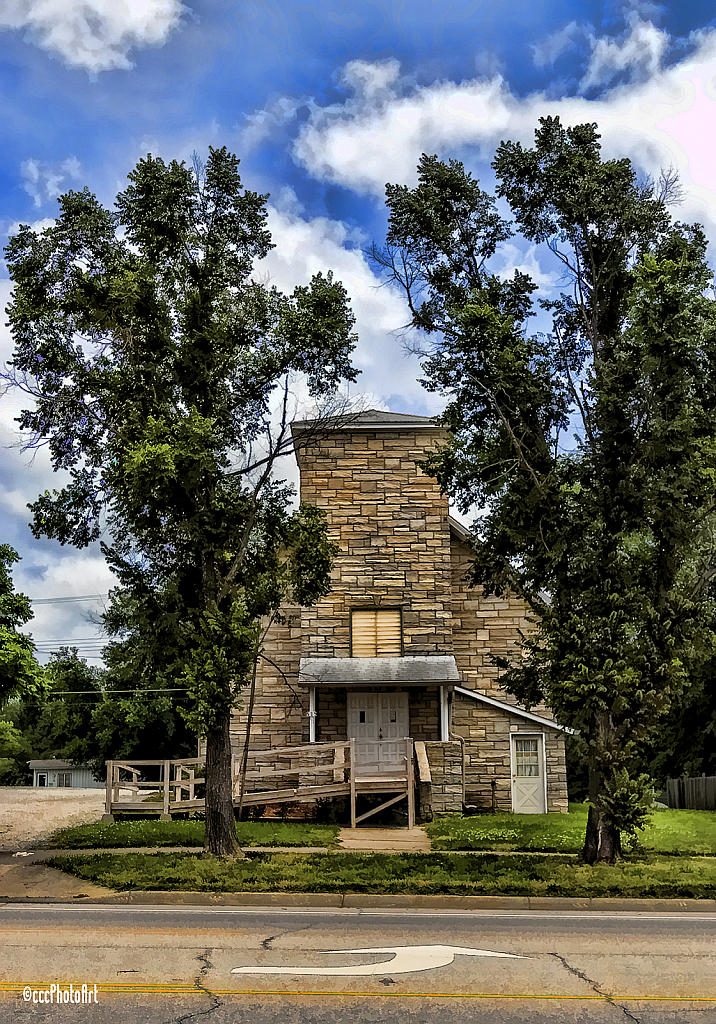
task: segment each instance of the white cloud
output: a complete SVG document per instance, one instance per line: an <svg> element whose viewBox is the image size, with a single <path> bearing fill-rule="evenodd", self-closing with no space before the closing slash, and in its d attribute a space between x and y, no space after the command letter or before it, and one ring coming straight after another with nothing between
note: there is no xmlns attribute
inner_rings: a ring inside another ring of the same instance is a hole
<svg viewBox="0 0 716 1024"><path fill-rule="evenodd" d="M245 115L245 126L238 130L238 152L245 154L267 139L276 134L278 130L294 119L301 108L306 106L313 110L315 106L314 101L308 97L291 98L283 96L277 96L266 107L250 115Z"/></svg>
<svg viewBox="0 0 716 1024"><path fill-rule="evenodd" d="M40 208L45 201L57 198L68 186L68 181L78 181L82 176L82 168L76 157L72 156L58 164L51 164L32 157L25 160L21 163L21 174L23 181L23 188L33 199L35 207Z"/></svg>
<svg viewBox="0 0 716 1024"><path fill-rule="evenodd" d="M47 217L35 221L31 221L28 226L35 232L40 232L55 225L56 221L52 218ZM22 224L19 220L8 224L6 221L0 229L0 233L4 236L8 238L18 233Z"/></svg>
<svg viewBox="0 0 716 1024"><path fill-rule="evenodd" d="M579 26L576 20L532 46L534 63L539 69L548 65L552 65L564 52L573 47L576 39L584 32L584 28Z"/></svg>
<svg viewBox="0 0 716 1024"><path fill-rule="evenodd" d="M133 66L128 57L129 51L136 46L156 46L164 43L187 9L179 0L4 0L0 7L0 28L25 30L27 38L46 50L61 57L67 65L86 69L92 75L111 69L129 69Z"/></svg>
<svg viewBox="0 0 716 1024"><path fill-rule="evenodd" d="M501 77L406 87L393 63L387 75L384 64L375 66L382 75L380 90L359 89L342 102L313 112L294 144L294 156L316 177L383 198L385 182L415 184L417 163L422 152L451 155L460 149L474 163L490 160L498 143L505 138L531 145L540 116L559 116L565 125L595 121L599 126L605 158L630 157L638 169L657 178L660 168L672 166L679 172L687 197L678 212L680 219L702 221L716 242L716 162L713 158L712 134L707 127L716 123L716 29L705 29L692 34L687 41L690 52L671 67L660 68L664 34L634 16L629 33L611 48L598 49L599 40L593 40L593 58L586 75L606 75L611 67L633 68L640 39L646 46L640 77L610 89L594 100L579 96L550 98L541 92L518 98ZM346 80L353 84L371 80L368 69L353 62Z"/></svg>
<svg viewBox="0 0 716 1024"><path fill-rule="evenodd" d="M541 267L537 255L537 245L531 245L525 250L510 242L501 244L495 258L503 261L503 266L494 268L497 275L501 280L512 279L516 271L527 275L543 290L559 289L562 277L559 273L546 271Z"/></svg>
<svg viewBox="0 0 716 1024"><path fill-rule="evenodd" d="M385 182L414 181L416 163L424 150L430 152L456 144L479 144L482 138L490 140L509 126L514 101L500 76L469 81L459 85L449 82L439 82L424 88L398 89L398 67L392 61L380 81L380 89L374 88L365 62L356 61L346 67L345 82L354 88L368 82L369 89L360 88L344 103L316 110L298 135L293 154L316 177L329 179L359 191L383 194Z"/></svg>
<svg viewBox="0 0 716 1024"><path fill-rule="evenodd" d="M359 340L353 359L362 372L353 390L369 392L375 396L391 393L404 395L407 401L426 402L426 395L415 379L420 372L417 360L406 358L395 331L409 321L410 315L403 298L395 289L382 285L373 272L362 250L369 242L360 232L338 221L325 218L303 219L297 202L288 189L283 189L280 206L269 204L268 227L277 245L258 266L259 274L268 274L271 283L289 294L297 284L306 284L314 273L331 269L347 290L356 319L356 330Z"/></svg>
<svg viewBox="0 0 716 1024"><path fill-rule="evenodd" d="M580 84L582 92L597 86L608 84L620 72L629 71L633 77L649 78L661 73L662 60L669 44L669 35L633 12L628 16L629 30L621 40L591 37L592 52L587 72Z"/></svg>

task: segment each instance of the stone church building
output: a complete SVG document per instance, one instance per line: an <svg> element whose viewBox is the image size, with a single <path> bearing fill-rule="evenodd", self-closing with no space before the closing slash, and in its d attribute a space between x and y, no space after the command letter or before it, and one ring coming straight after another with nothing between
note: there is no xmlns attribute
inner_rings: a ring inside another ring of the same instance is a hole
<svg viewBox="0 0 716 1024"><path fill-rule="evenodd" d="M430 418L369 410L336 424L331 431L313 435L311 420L292 424L299 468L301 499L326 510L330 538L338 545L330 594L311 609L285 608L285 622L271 627L258 670L256 698L251 729L251 749L265 750L317 742L356 741L356 764L387 773L405 753L404 736L414 740L423 814L460 811L464 803L530 814L568 810L563 730L545 706L526 710L500 688L499 672L489 658L516 650L520 629L530 628L520 599L483 598L463 580L470 558L467 531L449 515L447 496L416 466L446 435ZM232 743L237 761L244 741L245 715L237 710L232 721Z"/></svg>

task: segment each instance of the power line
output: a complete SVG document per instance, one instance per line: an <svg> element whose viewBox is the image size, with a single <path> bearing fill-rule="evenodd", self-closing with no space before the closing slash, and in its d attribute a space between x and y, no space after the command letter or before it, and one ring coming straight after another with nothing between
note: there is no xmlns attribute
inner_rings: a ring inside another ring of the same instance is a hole
<svg viewBox="0 0 716 1024"><path fill-rule="evenodd" d="M49 640L38 640L37 643L86 643L88 642L93 643L98 640L104 639L96 634L92 637L71 637L70 640L62 640L55 637Z"/></svg>
<svg viewBox="0 0 716 1024"><path fill-rule="evenodd" d="M68 603L107 598L109 593L103 593L102 594L80 595L39 599L27 598L32 605L39 605L59 603Z"/></svg>
<svg viewBox="0 0 716 1024"><path fill-rule="evenodd" d="M180 692L187 693L186 688L143 688L121 690L115 689L100 691L96 690L88 691L58 691L49 695L50 697L61 698L67 695L85 695L89 694L97 696L110 696L120 693L129 693L137 695L142 693L167 692Z"/></svg>

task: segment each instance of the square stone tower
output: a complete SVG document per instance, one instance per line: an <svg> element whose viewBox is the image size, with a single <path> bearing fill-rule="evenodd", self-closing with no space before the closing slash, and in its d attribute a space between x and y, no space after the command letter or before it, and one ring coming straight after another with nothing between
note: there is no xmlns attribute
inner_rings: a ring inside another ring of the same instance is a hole
<svg viewBox="0 0 716 1024"><path fill-rule="evenodd" d="M452 654L450 533L447 496L441 494L437 482L417 467L445 438L445 432L426 417L369 410L338 422L334 429L312 437L312 421L293 423L301 481L301 499L322 508L327 513L329 535L339 547L332 575L332 592L314 607L302 612L302 656L312 658L346 658L352 656L352 633L367 619L350 615L370 608L398 611L401 649L392 651L405 657Z"/></svg>

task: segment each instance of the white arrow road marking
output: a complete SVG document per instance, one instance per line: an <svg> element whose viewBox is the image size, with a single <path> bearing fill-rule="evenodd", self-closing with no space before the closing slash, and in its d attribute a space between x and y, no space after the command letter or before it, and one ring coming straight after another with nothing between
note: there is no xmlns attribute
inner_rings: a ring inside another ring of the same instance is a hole
<svg viewBox="0 0 716 1024"><path fill-rule="evenodd" d="M453 962L456 954L465 955L505 958L526 959L531 958L519 955L446 945L421 945L423 946L382 947L342 950L322 950L317 952L340 954L393 953L393 959L372 964L341 967L235 967L230 973L243 974L323 975L336 976L368 976L385 973L386 967L390 974L401 974L447 966Z"/></svg>

